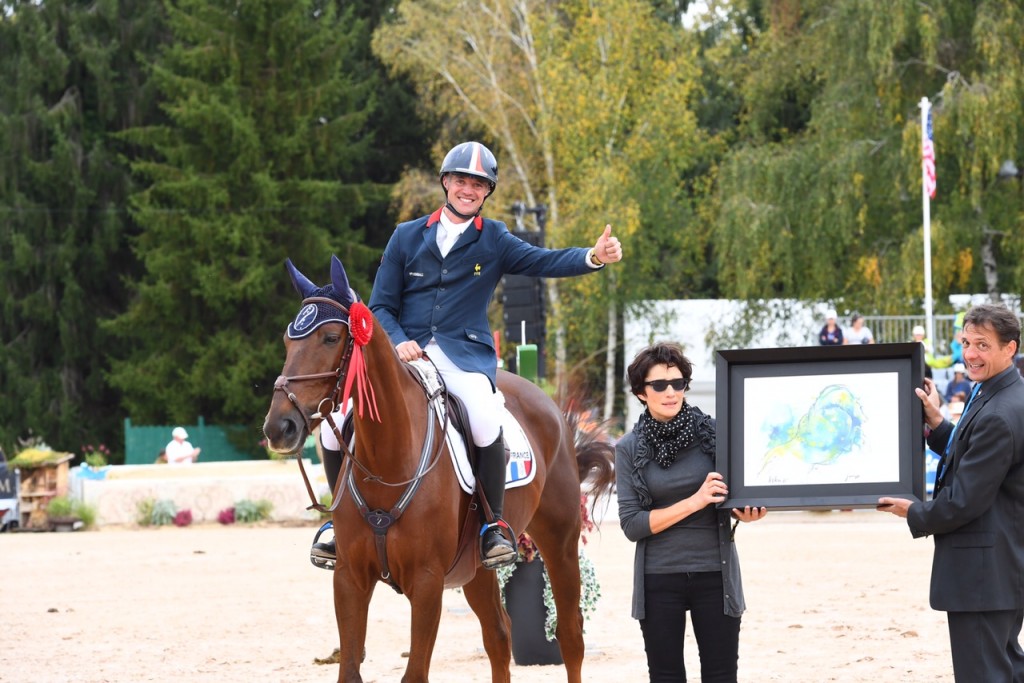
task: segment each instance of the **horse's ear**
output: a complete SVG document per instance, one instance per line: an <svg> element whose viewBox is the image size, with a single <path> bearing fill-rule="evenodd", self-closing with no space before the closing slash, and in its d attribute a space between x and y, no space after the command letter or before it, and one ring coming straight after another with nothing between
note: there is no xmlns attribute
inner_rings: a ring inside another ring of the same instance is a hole
<svg viewBox="0 0 1024 683"><path fill-rule="evenodd" d="M346 307L354 303L352 292L349 285L349 281L343 265L336 255L332 255L331 264L331 276L335 294Z"/></svg>
<svg viewBox="0 0 1024 683"><path fill-rule="evenodd" d="M318 289L316 285L298 271L289 258L286 258L285 264L291 279L293 286L303 299L309 297L314 291Z"/></svg>

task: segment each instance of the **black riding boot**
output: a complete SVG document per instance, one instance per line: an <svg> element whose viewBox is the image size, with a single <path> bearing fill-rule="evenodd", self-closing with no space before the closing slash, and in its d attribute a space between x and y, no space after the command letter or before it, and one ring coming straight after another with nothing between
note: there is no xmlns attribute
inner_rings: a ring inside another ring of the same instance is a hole
<svg viewBox="0 0 1024 683"><path fill-rule="evenodd" d="M480 489L487 500L493 514L493 520L482 519L483 525L481 531L481 561L486 569L496 569L514 563L517 557L517 551L513 543L502 531L502 527L511 531L502 518L506 471L504 439L500 431L498 437L490 446L478 447L478 457L476 478Z"/></svg>
<svg viewBox="0 0 1024 683"><path fill-rule="evenodd" d="M316 567L333 570L336 560L336 543L334 538L326 542L317 542L321 535L329 529L333 529L333 523L329 520L317 531L310 553L310 560ZM333 495L339 477L342 459L340 451L324 448L321 443L321 455L328 484Z"/></svg>

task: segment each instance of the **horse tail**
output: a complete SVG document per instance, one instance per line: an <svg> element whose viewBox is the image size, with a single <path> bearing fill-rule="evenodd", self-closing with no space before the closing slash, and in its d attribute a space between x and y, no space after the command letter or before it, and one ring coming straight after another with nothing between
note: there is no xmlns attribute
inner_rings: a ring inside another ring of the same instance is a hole
<svg viewBox="0 0 1024 683"><path fill-rule="evenodd" d="M615 481L614 460L615 450L607 430L607 421L601 422L588 421L583 413L574 409L571 403L564 413L567 422L574 435L574 440L578 470L581 483L585 484L587 494L591 499L591 515L597 507L599 501L610 496Z"/></svg>

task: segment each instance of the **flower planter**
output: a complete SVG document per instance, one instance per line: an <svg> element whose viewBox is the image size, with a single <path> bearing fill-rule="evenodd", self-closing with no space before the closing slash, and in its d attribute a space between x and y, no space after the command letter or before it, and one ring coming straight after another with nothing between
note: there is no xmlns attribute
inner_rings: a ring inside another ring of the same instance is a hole
<svg viewBox="0 0 1024 683"><path fill-rule="evenodd" d="M71 516L48 517L49 527L52 531L61 532L70 532L75 531L85 526L80 518Z"/></svg>
<svg viewBox="0 0 1024 683"><path fill-rule="evenodd" d="M559 665L563 662L558 646L557 640L547 641L545 634L546 609L543 598L544 584L544 561L538 557L534 561L517 563L505 586L505 598L506 608L511 620L512 655L517 665Z"/></svg>

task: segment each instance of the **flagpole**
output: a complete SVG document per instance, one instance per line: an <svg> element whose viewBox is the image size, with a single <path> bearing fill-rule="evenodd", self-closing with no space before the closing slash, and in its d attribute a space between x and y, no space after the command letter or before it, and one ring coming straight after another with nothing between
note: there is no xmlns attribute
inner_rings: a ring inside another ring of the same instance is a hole
<svg viewBox="0 0 1024 683"><path fill-rule="evenodd" d="M926 335L932 346L932 352L935 353L935 342L933 312L931 260L931 242L929 180L924 157L925 151L931 144L928 128L931 103L927 97L922 97L919 105L921 110L922 178L923 239L924 243L924 302L926 321ZM934 151L931 158L934 159Z"/></svg>

